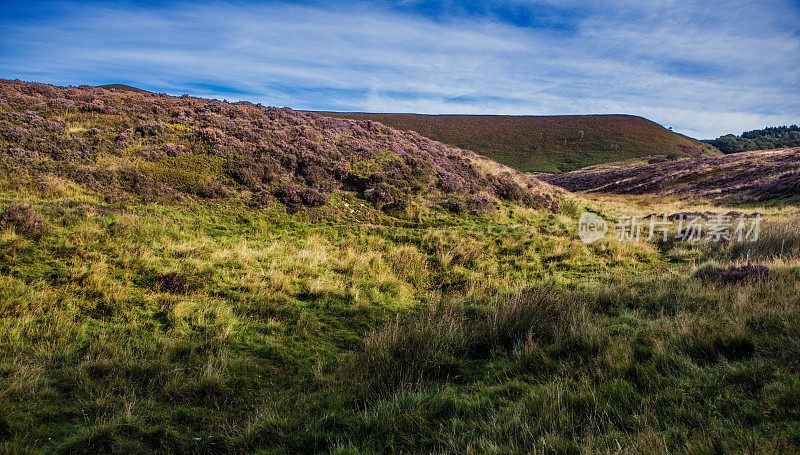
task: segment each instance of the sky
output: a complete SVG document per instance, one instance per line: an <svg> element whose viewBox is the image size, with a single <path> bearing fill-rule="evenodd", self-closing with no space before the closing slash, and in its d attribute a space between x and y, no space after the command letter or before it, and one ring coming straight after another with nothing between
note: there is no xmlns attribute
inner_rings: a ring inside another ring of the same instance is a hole
<svg viewBox="0 0 800 455"><path fill-rule="evenodd" d="M156 92L256 102L299 109L344 111L536 115L624 113L643 116L691 137L708 138L770 126L800 123L800 0L615 0L468 0L338 1L124 2L114 1L52 2L0 0L0 78L68 85L122 83Z"/></svg>

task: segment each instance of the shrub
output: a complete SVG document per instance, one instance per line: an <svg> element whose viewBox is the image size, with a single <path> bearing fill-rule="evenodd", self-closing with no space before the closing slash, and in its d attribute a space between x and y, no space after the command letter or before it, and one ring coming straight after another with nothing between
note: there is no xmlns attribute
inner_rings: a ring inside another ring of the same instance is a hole
<svg viewBox="0 0 800 455"><path fill-rule="evenodd" d="M666 156L661 155L657 156L654 156L648 159L648 164L654 164L668 162L669 160L670 159Z"/></svg>
<svg viewBox="0 0 800 455"><path fill-rule="evenodd" d="M164 129L163 125L159 122L146 122L136 126L135 132L145 137L153 136L157 136L163 133Z"/></svg>
<svg viewBox="0 0 800 455"><path fill-rule="evenodd" d="M233 192L226 186L214 181L198 181L194 187L193 192L198 196L205 199L220 198L224 198L229 197Z"/></svg>
<svg viewBox="0 0 800 455"><path fill-rule="evenodd" d="M293 213L298 211L303 206L315 207L325 205L329 199L328 195L312 188L293 185L283 185L275 190L273 194L278 200L286 206L289 213Z"/></svg>
<svg viewBox="0 0 800 455"><path fill-rule="evenodd" d="M4 206L2 214L0 214L0 227L13 226L17 233L32 240L38 240L46 233L46 224L37 214L30 204L10 203Z"/></svg>
<svg viewBox="0 0 800 455"><path fill-rule="evenodd" d="M694 278L705 281L709 281L724 284L728 284L737 283L746 280L762 278L770 276L775 273L765 266L748 264L743 266L730 266L727 268L714 266L713 264L708 264L699 268L693 275Z"/></svg>
<svg viewBox="0 0 800 455"><path fill-rule="evenodd" d="M169 156L175 157L187 152L187 148L183 145L171 143L166 143L163 148L164 152Z"/></svg>
<svg viewBox="0 0 800 455"><path fill-rule="evenodd" d="M372 203L378 203L382 202L386 203L390 203L394 201L394 199L391 193L388 188L384 185L380 185L378 186L369 188L364 191L364 198L368 201Z"/></svg>
<svg viewBox="0 0 800 455"><path fill-rule="evenodd" d="M55 98L58 94L54 87L46 84L38 83L29 83L22 87L21 92L30 95L41 95L47 98Z"/></svg>
<svg viewBox="0 0 800 455"><path fill-rule="evenodd" d="M274 197L271 192L266 189L267 188L263 188L258 191L254 192L251 196L248 202L251 207L264 208L270 206L274 201Z"/></svg>
<svg viewBox="0 0 800 455"><path fill-rule="evenodd" d="M196 132L196 139L201 142L210 145L216 145L224 141L225 134L218 129L214 128L203 128Z"/></svg>
<svg viewBox="0 0 800 455"><path fill-rule="evenodd" d="M165 190L164 185L157 181L149 174L143 173L136 169L127 167L120 170L121 181L123 188L129 192L137 195L148 201L156 200L158 197L162 196Z"/></svg>
<svg viewBox="0 0 800 455"><path fill-rule="evenodd" d="M412 215L411 210L411 206L406 200L402 199L397 199L392 202L384 205L381 207L381 211L392 217L403 219L409 219Z"/></svg>
<svg viewBox="0 0 800 455"><path fill-rule="evenodd" d="M438 178L437 187L446 193L451 193L456 192L463 191L467 185L464 179L457 175L453 174L449 172L442 172L438 174Z"/></svg>
<svg viewBox="0 0 800 455"><path fill-rule="evenodd" d="M329 198L328 194L324 193L312 188L302 188L300 191L300 197L303 204L307 206L312 207L321 206L327 204Z"/></svg>
<svg viewBox="0 0 800 455"><path fill-rule="evenodd" d="M497 209L492 201L485 197L478 195L469 195L463 198L458 198L452 197L443 202L442 206L449 211L457 214L467 212L474 214L482 214L489 213Z"/></svg>
<svg viewBox="0 0 800 455"><path fill-rule="evenodd" d="M577 199L563 199L560 205L559 211L564 214L574 219L578 219L584 208L583 204Z"/></svg>
<svg viewBox="0 0 800 455"><path fill-rule="evenodd" d="M502 199L510 201L518 201L523 198L525 194L524 190L517 184L511 180L502 180L494 186L494 191L497 196Z"/></svg>
<svg viewBox="0 0 800 455"><path fill-rule="evenodd" d="M166 292L174 294L179 294L188 290L188 281L187 277L176 272L168 272L163 274L156 274L155 281L160 290Z"/></svg>
<svg viewBox="0 0 800 455"><path fill-rule="evenodd" d="M325 163L324 167L316 164L305 164L298 170L298 174L302 177L309 186L327 189L333 189L335 180L327 169L333 167Z"/></svg>

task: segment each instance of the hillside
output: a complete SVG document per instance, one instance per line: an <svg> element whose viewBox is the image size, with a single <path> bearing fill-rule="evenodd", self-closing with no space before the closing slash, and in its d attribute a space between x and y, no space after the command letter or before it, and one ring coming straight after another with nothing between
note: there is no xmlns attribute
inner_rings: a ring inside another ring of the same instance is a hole
<svg viewBox="0 0 800 455"><path fill-rule="evenodd" d="M789 149L752 151L723 156L641 165L611 167L600 165L558 175L539 175L539 178L572 191L618 194L671 196L723 200L730 202L757 201L800 196L800 148Z"/></svg>
<svg viewBox="0 0 800 455"><path fill-rule="evenodd" d="M388 216L410 220L429 210L488 212L499 203L517 203L531 207L557 208L560 190L468 151L447 146L411 132L401 132L372 121L358 121L329 118L316 114L260 106L245 102L232 104L215 100L168 96L113 86L111 90L86 86L61 88L42 84L4 81L0 83L0 148L3 152L0 164L17 177L26 174L52 174L103 193L116 200L181 201L187 198L237 200L265 208L281 205L291 212L312 210L312 216L348 217L353 197L368 202L369 209L360 215L369 218Z"/></svg>
<svg viewBox="0 0 800 455"><path fill-rule="evenodd" d="M424 136L473 151L524 172L565 172L591 165L633 158L660 160L695 157L718 153L714 148L701 142L673 132L647 119L628 115L517 116L386 114L324 112L326 116L377 121L401 130L413 130Z"/></svg>

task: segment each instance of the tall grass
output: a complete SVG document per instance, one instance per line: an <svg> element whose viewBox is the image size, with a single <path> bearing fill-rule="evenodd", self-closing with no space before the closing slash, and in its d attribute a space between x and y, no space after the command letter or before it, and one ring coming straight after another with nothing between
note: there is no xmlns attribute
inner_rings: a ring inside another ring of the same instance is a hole
<svg viewBox="0 0 800 455"><path fill-rule="evenodd" d="M702 452L709 444L726 451L790 452L798 449L800 281L796 258L783 260L772 276L725 285L692 279L692 258L668 263L669 252L646 243L622 243L609 239L587 246L575 238L574 221L566 216L520 208L486 217L461 217L437 227L329 225L239 206L110 206L97 197L57 183L58 194L22 187L0 194L2 204L23 199L49 227L38 240L18 234L16 224L0 228L0 450L21 453L282 453L655 453ZM723 248L712 251L721 263L729 261Z"/></svg>
<svg viewBox="0 0 800 455"><path fill-rule="evenodd" d="M564 303L553 291L528 291L509 299L497 299L489 304L480 306L447 304L424 310L412 316L397 319L366 337L363 351L352 358L343 371L344 377L356 387L364 388L364 396L393 394L400 390L413 390L430 380L459 379L463 363L473 359L486 359L496 352L509 353L527 343L535 342L550 343L565 327L562 312L566 310Z"/></svg>
<svg viewBox="0 0 800 455"><path fill-rule="evenodd" d="M793 259L800 258L800 217L792 217L783 219L762 221L759 232L759 238L755 241L734 242L730 248L730 257L734 260L754 260Z"/></svg>

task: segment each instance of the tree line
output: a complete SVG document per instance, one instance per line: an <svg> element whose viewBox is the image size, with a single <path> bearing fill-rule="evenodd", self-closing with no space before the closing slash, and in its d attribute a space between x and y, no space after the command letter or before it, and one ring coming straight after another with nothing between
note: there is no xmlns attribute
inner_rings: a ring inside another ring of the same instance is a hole
<svg viewBox="0 0 800 455"><path fill-rule="evenodd" d="M712 145L721 151L726 154L755 150L759 150L794 147L800 147L800 126L796 125L786 126L769 127L762 129L743 132L740 136L731 134L725 135L715 139L703 141Z"/></svg>

